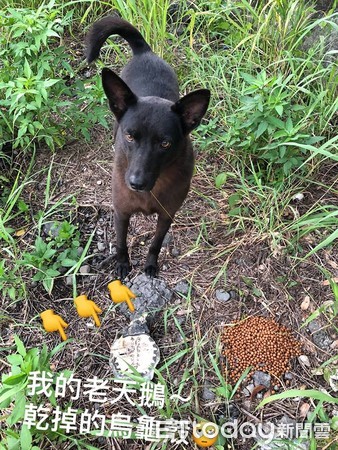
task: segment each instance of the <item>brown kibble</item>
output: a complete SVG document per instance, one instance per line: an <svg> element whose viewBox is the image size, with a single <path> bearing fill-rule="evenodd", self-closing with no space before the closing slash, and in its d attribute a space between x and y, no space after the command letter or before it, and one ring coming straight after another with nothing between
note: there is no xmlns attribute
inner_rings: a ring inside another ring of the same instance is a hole
<svg viewBox="0 0 338 450"><path fill-rule="evenodd" d="M262 370L269 373L277 379L281 377L287 370L290 358L301 355L301 345L292 335L291 331L286 327L277 323L272 319L256 316L258 317L250 317L244 320L232 322L231 325L225 328L221 337L221 341L223 344L222 354L226 356L228 365L227 375L232 382L236 382L247 367L252 367L251 375L258 370Z"/></svg>

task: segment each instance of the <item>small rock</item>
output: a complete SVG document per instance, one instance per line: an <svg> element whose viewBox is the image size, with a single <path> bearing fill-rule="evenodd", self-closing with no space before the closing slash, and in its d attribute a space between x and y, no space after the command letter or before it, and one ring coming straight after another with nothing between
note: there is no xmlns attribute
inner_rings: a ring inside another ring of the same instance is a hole
<svg viewBox="0 0 338 450"><path fill-rule="evenodd" d="M98 250L101 252L103 252L106 248L106 246L104 242L98 242L97 245Z"/></svg>
<svg viewBox="0 0 338 450"><path fill-rule="evenodd" d="M311 367L311 365L309 359L306 355L300 355L298 358L299 363L307 367Z"/></svg>
<svg viewBox="0 0 338 450"><path fill-rule="evenodd" d="M61 225L56 222L48 222L43 225L43 232L47 235L54 237L54 238L58 236L61 228Z"/></svg>
<svg viewBox="0 0 338 450"><path fill-rule="evenodd" d="M72 286L73 284L73 277L74 276L70 275L66 277L66 285L68 286Z"/></svg>
<svg viewBox="0 0 338 450"><path fill-rule="evenodd" d="M89 274L91 269L90 267L91 266L87 264L82 266L81 266L79 270L80 274L84 275Z"/></svg>
<svg viewBox="0 0 338 450"><path fill-rule="evenodd" d="M168 246L172 243L173 239L172 235L169 233L168 232L165 236L164 241L163 239L162 247L164 247Z"/></svg>
<svg viewBox="0 0 338 450"><path fill-rule="evenodd" d="M189 292L190 286L188 282L183 280L179 282L178 282L174 288L174 290L178 293L183 295L187 295Z"/></svg>
<svg viewBox="0 0 338 450"><path fill-rule="evenodd" d="M135 312L131 313L125 303L121 304L119 308L120 312L129 318L136 319L144 315L146 316L147 324L150 326L155 317L167 304L172 299L173 291L169 289L164 281L158 278L152 278L148 277L144 274L140 274L132 282L127 285L136 296L135 300L133 300L135 308Z"/></svg>
<svg viewBox="0 0 338 450"><path fill-rule="evenodd" d="M171 252L171 255L174 257L178 257L180 254L181 253L179 249L177 248L173 248Z"/></svg>
<svg viewBox="0 0 338 450"><path fill-rule="evenodd" d="M311 336L314 343L316 345L322 349L328 351L333 341L333 340L328 334L324 329L323 331L321 324L316 320L312 320L308 325L308 329L312 336Z"/></svg>
<svg viewBox="0 0 338 450"><path fill-rule="evenodd" d="M217 289L215 295L216 295L216 299L221 302L226 302L232 298L230 297L232 297L230 292L225 291L221 289Z"/></svg>
<svg viewBox="0 0 338 450"><path fill-rule="evenodd" d="M81 247L78 247L77 251L77 255L80 256L81 256L84 250L84 248L80 246Z"/></svg>
<svg viewBox="0 0 338 450"><path fill-rule="evenodd" d="M294 195L291 198L291 200L301 202L304 198L304 194L302 193L298 193Z"/></svg>
<svg viewBox="0 0 338 450"><path fill-rule="evenodd" d="M210 389L213 386L207 381L206 381L203 387L202 394L202 399L206 401L213 401L215 398L216 397L214 392Z"/></svg>
<svg viewBox="0 0 338 450"><path fill-rule="evenodd" d="M253 374L253 379L255 387L256 386L262 385L268 388L270 387L271 380L271 376L269 374L262 371L257 371Z"/></svg>
<svg viewBox="0 0 338 450"><path fill-rule="evenodd" d="M146 317L144 316L131 321L128 326L123 329L122 334L124 336L132 336L142 334L149 334L149 329L146 321Z"/></svg>
<svg viewBox="0 0 338 450"><path fill-rule="evenodd" d="M98 180L97 183L97 185L101 185L102 184L102 180Z"/></svg>
<svg viewBox="0 0 338 450"><path fill-rule="evenodd" d="M287 372L284 374L284 378L287 380L292 380L293 378L293 374L289 372Z"/></svg>

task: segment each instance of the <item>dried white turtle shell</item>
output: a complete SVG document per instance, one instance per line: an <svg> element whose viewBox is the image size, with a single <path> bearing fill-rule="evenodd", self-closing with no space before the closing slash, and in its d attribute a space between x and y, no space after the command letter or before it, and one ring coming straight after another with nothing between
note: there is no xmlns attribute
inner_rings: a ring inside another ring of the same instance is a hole
<svg viewBox="0 0 338 450"><path fill-rule="evenodd" d="M151 380L154 375L154 370L160 359L160 354L159 349L154 340L147 334L141 334L133 336L122 336L113 343L110 350L110 366L111 366L115 377L119 379L123 378L127 378L132 371L129 366L131 366L147 380Z"/></svg>

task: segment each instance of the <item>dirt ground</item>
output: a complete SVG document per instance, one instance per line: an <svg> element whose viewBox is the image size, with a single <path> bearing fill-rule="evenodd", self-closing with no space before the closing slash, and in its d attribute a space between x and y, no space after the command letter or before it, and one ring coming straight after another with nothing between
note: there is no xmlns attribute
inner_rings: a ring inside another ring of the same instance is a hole
<svg viewBox="0 0 338 450"><path fill-rule="evenodd" d="M338 277L338 252L336 246L323 250L302 262L296 260L281 247L275 246L271 235L258 234L254 228L244 231L229 226L228 198L234 191L232 184L217 190L214 185L214 176L217 172L218 158L206 160L203 154L198 154L195 174L190 194L176 217L160 256L160 276L173 290L180 281L186 281L192 290L190 294L175 294L170 308L173 312L165 323L163 314L149 331L161 350L161 365L187 345L198 349L199 363L203 369L195 374L195 380L189 379L182 391L183 396L193 392L193 412L212 421L236 416L242 421L256 421L262 419L262 412L255 409L260 399L248 397L241 388L229 406L221 398L206 399L203 393L207 384L211 389L220 385L207 353L219 349L219 337L224 325L236 319L251 316L270 317L291 329L303 347L303 354L309 358L309 366L294 360L290 381L282 380L282 388L329 389L322 376L314 376L311 371L338 353L337 319L332 320L326 312L316 319L316 327L302 326L306 318L318 308L334 298L320 267L328 268L333 277ZM52 164L52 179L53 193L50 199L50 205L71 193L76 197L76 205L67 201L73 221L78 224L81 232L81 245L85 245L90 235L94 235L89 251L90 273L77 277L78 294L85 293L104 310L101 328L96 329L73 314L72 286L66 286L65 277L57 281L50 297L40 285L28 284L28 300L23 309L21 302L13 304L4 310L16 323L30 323L30 328L20 330L20 336L28 347L40 346L45 342L51 349L60 342L57 335L43 333L38 314L43 310L53 308L72 326L68 336L74 338L53 361L55 371L72 368L82 380L94 375L103 379L112 376L109 361L110 346L128 321L111 302L108 295L107 284L114 276L114 254L115 238L112 220L111 197L111 170L113 162L113 144L110 134L98 127L94 132L92 144L74 143L53 154L45 150L38 151L34 169L36 181L28 186L27 200L38 211L44 196L47 168ZM128 239L133 268L128 280L133 280L142 270L146 254L156 223L155 218L138 215L132 218ZM301 405L307 401L287 399L270 404L264 408L264 420L278 421L285 415L294 420L303 421ZM338 200L319 187L305 193L304 201L293 206L302 213L318 198L329 204L337 204ZM148 449L150 444L102 438L93 443L101 448L114 449ZM167 381L174 391L183 373L192 361L183 357L171 365L171 374ZM315 233L302 242L304 255L321 240L322 236ZM254 441L237 439L232 443L233 447L243 450L253 447ZM234 293L227 301L219 301L216 296L216 290ZM4 341L12 339L13 327L4 328ZM28 242L34 238L33 230L23 238ZM307 296L310 303L306 309L300 307ZM326 178L337 179L334 173L325 173ZM64 213L59 212L52 220L61 219ZM176 325L179 320L184 337ZM60 444L60 449L67 448L67 444ZM170 448L184 448L173 444ZM194 448L190 442L185 448ZM78 406L86 408L80 400Z"/></svg>

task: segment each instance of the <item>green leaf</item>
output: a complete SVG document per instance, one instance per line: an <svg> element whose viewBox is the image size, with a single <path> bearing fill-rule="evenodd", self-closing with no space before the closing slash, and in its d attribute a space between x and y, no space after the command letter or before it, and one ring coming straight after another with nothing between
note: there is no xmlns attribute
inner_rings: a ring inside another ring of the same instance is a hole
<svg viewBox="0 0 338 450"><path fill-rule="evenodd" d="M253 76L247 73L241 72L240 74L242 78L246 81L247 84L252 85L252 84L255 85L257 84L257 79Z"/></svg>
<svg viewBox="0 0 338 450"><path fill-rule="evenodd" d="M45 272L46 275L50 277L56 277L60 275L60 272L57 270L52 268L48 268Z"/></svg>
<svg viewBox="0 0 338 450"><path fill-rule="evenodd" d="M321 249L333 243L338 237L338 229L337 229L319 244L308 253L305 257L305 259L311 255L315 253Z"/></svg>
<svg viewBox="0 0 338 450"><path fill-rule="evenodd" d="M23 343L17 335L14 335L14 340L16 344L17 348L17 350L22 357L25 357L27 353L25 347Z"/></svg>
<svg viewBox="0 0 338 450"><path fill-rule="evenodd" d="M293 389L274 395L270 396L262 400L256 408L260 408L267 404L272 402L276 400L286 399L298 397L303 397L310 398L316 400L323 401L335 404L338 404L338 398L330 396L330 395L320 391L312 389L306 390Z"/></svg>
<svg viewBox="0 0 338 450"><path fill-rule="evenodd" d="M6 400L10 398L12 398L22 389L26 386L26 382L19 384L12 388L4 391L0 396L0 404Z"/></svg>
<svg viewBox="0 0 338 450"><path fill-rule="evenodd" d="M26 399L25 395L23 391L21 391L16 395L15 400L15 405L10 416L7 420L8 425L13 425L19 421L23 419L25 411Z"/></svg>
<svg viewBox="0 0 338 450"><path fill-rule="evenodd" d="M332 418L331 423L331 429L334 431L338 431L338 416L336 416Z"/></svg>
<svg viewBox="0 0 338 450"><path fill-rule="evenodd" d="M17 373L19 374L11 375L5 379L3 383L10 386L14 386L18 384L22 383L27 376L25 373Z"/></svg>
<svg viewBox="0 0 338 450"><path fill-rule="evenodd" d="M26 58L25 57L24 68L24 74L27 79L31 78L32 74L32 72L28 62Z"/></svg>
<svg viewBox="0 0 338 450"><path fill-rule="evenodd" d="M231 208L232 208L237 205L241 200L242 196L238 193L233 193L235 194L230 195L228 199L228 203L230 207Z"/></svg>
<svg viewBox="0 0 338 450"><path fill-rule="evenodd" d="M284 111L283 105L276 105L275 108L276 111L280 117L283 115L283 109Z"/></svg>
<svg viewBox="0 0 338 450"><path fill-rule="evenodd" d="M227 179L227 174L224 172L223 172L218 175L217 176L215 180L215 186L218 188L220 188L226 183Z"/></svg>
<svg viewBox="0 0 338 450"><path fill-rule="evenodd" d="M23 360L22 356L19 354L15 354L11 355L8 355L6 358L11 365L15 365L18 366L22 364Z"/></svg>
<svg viewBox="0 0 338 450"><path fill-rule="evenodd" d="M256 138L260 137L266 130L268 127L268 122L264 121L259 124L258 128L255 133Z"/></svg>
<svg viewBox="0 0 338 450"><path fill-rule="evenodd" d="M265 119L269 122L269 123L277 128L281 129L285 129L285 123L281 120L279 118L272 116L270 116Z"/></svg>
<svg viewBox="0 0 338 450"><path fill-rule="evenodd" d="M30 450L32 445L32 436L30 431L27 426L28 425L22 425L21 431L20 434L20 438L21 450Z"/></svg>

